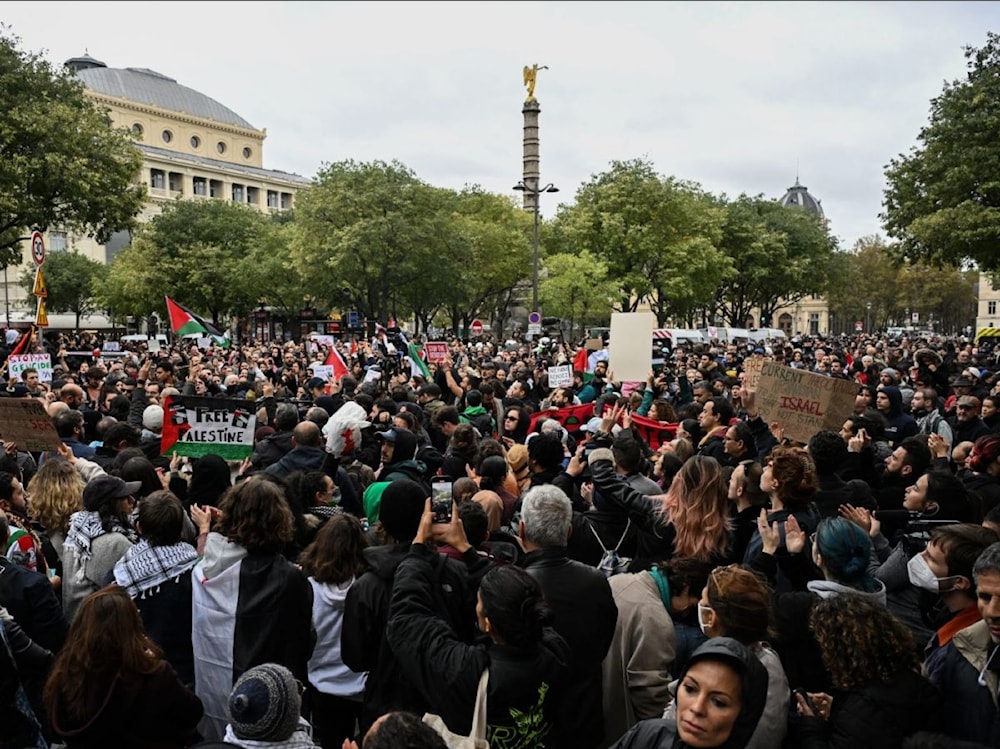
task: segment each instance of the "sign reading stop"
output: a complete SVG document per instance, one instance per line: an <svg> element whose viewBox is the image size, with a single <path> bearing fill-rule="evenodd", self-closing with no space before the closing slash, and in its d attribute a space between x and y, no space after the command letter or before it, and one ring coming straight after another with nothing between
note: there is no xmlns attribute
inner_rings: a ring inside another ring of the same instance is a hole
<svg viewBox="0 0 1000 749"><path fill-rule="evenodd" d="M470 327L470 331L474 336L478 336L482 335L483 331L483 325L482 320L476 319L472 321Z"/></svg>

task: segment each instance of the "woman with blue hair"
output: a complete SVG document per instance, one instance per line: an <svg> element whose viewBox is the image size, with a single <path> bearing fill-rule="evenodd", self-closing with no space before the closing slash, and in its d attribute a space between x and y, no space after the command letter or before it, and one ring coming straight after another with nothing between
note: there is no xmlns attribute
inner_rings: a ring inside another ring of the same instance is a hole
<svg viewBox="0 0 1000 749"><path fill-rule="evenodd" d="M823 663L819 646L809 625L811 609L821 600L840 595L857 595L865 597L882 606L886 605L885 585L871 574L872 543L867 534L857 525L843 518L828 518L821 521L815 534L809 540L792 515L785 522L785 548L780 548L781 539L777 523L768 523L763 513L757 524L763 541L762 553L754 560L753 568L767 575L773 583L779 569L792 586L792 590L779 596L775 610L778 636L774 644L792 688L803 688L810 692L829 692L832 686L829 674Z"/></svg>

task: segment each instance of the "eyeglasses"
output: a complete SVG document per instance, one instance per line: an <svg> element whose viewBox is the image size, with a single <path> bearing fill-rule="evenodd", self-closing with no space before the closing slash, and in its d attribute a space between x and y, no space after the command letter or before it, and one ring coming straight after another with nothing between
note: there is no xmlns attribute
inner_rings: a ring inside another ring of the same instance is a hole
<svg viewBox="0 0 1000 749"><path fill-rule="evenodd" d="M517 421L519 417L515 416L506 416L504 421Z"/></svg>

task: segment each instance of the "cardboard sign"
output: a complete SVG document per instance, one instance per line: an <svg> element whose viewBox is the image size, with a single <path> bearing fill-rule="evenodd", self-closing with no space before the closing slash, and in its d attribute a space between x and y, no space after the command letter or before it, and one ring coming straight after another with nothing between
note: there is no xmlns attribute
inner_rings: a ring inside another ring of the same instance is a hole
<svg viewBox="0 0 1000 749"><path fill-rule="evenodd" d="M609 368L613 370L615 380L621 382L629 381L644 382L651 367L651 348L652 332L656 326L656 316L650 312L635 312L633 313L612 313L611 320L609 348Z"/></svg>
<svg viewBox="0 0 1000 749"><path fill-rule="evenodd" d="M562 365L558 366L549 367L547 371L548 375L548 383L550 388L558 388L572 386L573 382L573 370L572 365Z"/></svg>
<svg viewBox="0 0 1000 749"><path fill-rule="evenodd" d="M335 341L334 336L330 335L322 334L314 334L311 339L318 344L323 346L332 347L335 345Z"/></svg>
<svg viewBox="0 0 1000 749"><path fill-rule="evenodd" d="M765 362L771 362L772 360L764 357L755 355L745 359L743 363L744 381L745 387L749 390L756 391L760 378L762 368Z"/></svg>
<svg viewBox="0 0 1000 749"><path fill-rule="evenodd" d="M167 397L164 401L164 419L160 453L164 455L183 455L197 457L213 454L228 460L237 461L251 456L256 422L255 406L251 401L177 395Z"/></svg>
<svg viewBox="0 0 1000 749"><path fill-rule="evenodd" d="M327 381L334 377L334 368L332 365L318 364L312 364L308 366L312 372L314 377L320 378Z"/></svg>
<svg viewBox="0 0 1000 749"><path fill-rule="evenodd" d="M585 348L590 351L595 351L600 350L604 348L604 342L602 338L591 338L585 340Z"/></svg>
<svg viewBox="0 0 1000 749"><path fill-rule="evenodd" d="M447 342L426 342L424 348L428 362L434 362L436 363L445 361L449 356L450 352Z"/></svg>
<svg viewBox="0 0 1000 749"><path fill-rule="evenodd" d="M48 354L26 354L24 355L14 355L8 357L8 370L12 379L23 381L22 373L26 369L32 368L37 370L41 382L52 382L52 369L51 356Z"/></svg>
<svg viewBox="0 0 1000 749"><path fill-rule="evenodd" d="M41 402L32 398L0 398L0 441L14 442L21 451L39 452L56 451L62 444L52 421Z"/></svg>
<svg viewBox="0 0 1000 749"><path fill-rule="evenodd" d="M762 365L756 393L756 405L765 422L777 422L784 428L786 437L805 443L817 432L823 430L839 431L846 417L852 414L859 386L855 382L825 376L767 361Z"/></svg>

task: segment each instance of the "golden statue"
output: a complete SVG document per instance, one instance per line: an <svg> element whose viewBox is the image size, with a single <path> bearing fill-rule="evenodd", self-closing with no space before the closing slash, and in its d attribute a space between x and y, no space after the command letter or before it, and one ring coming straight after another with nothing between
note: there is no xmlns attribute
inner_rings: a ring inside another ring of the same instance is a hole
<svg viewBox="0 0 1000 749"><path fill-rule="evenodd" d="M528 95L525 102L537 101L534 95L537 73L539 70L548 69L548 66L541 66L535 64L531 66L524 66L523 71L523 81L527 88Z"/></svg>

